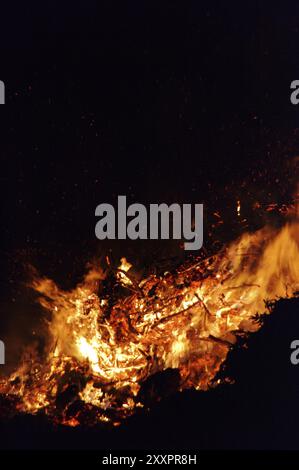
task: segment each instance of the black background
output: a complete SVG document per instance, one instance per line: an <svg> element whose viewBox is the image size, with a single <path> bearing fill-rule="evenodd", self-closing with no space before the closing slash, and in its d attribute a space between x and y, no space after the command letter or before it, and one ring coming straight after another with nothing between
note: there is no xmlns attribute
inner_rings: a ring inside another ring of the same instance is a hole
<svg viewBox="0 0 299 470"><path fill-rule="evenodd" d="M25 342L30 340L32 327L38 320L23 284L27 274L23 267L32 262L43 274L53 277L64 287L71 287L81 278L86 262L92 257L112 250L116 258L124 254L141 266L163 256L179 252L179 247L171 244L132 244L124 242L100 244L94 236L95 206L102 202L115 202L118 194L126 194L130 202L204 202L208 224L214 210L233 212L237 199L244 201L244 212L257 199L263 203L289 201L293 190L292 161L298 150L298 109L290 103L290 82L299 78L298 44L299 34L299 5L294 2L242 2L173 1L153 2L133 0L129 2L12 2L1 5L0 79L6 83L6 105L0 108L1 258L0 300L1 304L0 337L7 341L9 367L14 363ZM289 428L283 412L267 427L267 419L289 399L287 387L282 394L273 395L274 408L265 414L262 406L255 420L266 423L255 439L255 426L251 420L249 438L241 424L229 422L227 410L241 394L234 392L234 401L225 392L213 392L216 399L199 397L191 391L192 399L176 397L166 407L141 421L146 436L155 436L163 446L188 446L191 436L195 445L203 399L218 407L215 424L206 435L201 429L199 447L287 447L291 434L278 433L274 440L269 429ZM73 436L80 436L81 446L101 446L95 430L92 437L82 437L79 431L44 429L44 434L39 434L41 423L30 418L24 425L23 420L7 424L12 428L3 447L32 447L71 446ZM116 435L99 433L106 445L148 447L151 437L144 440L128 430L115 431ZM179 437L169 441L166 431L157 431L157 423L190 402L199 419L188 424L189 409L170 422L179 429ZM247 387L238 404L241 415L252 398ZM232 239L240 228L227 224L222 238ZM225 418L221 413L221 401L217 404L217 393L225 395ZM275 394L274 380L264 385ZM261 222L252 216L253 228ZM189 426L188 439L181 432ZM209 419L205 414L205 426Z"/></svg>

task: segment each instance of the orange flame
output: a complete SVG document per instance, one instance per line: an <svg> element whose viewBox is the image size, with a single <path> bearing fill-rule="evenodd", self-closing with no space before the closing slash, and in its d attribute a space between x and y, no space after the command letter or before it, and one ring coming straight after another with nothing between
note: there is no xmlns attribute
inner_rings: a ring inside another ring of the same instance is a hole
<svg viewBox="0 0 299 470"><path fill-rule="evenodd" d="M35 356L23 361L19 369L7 379L0 382L0 393L17 397L17 410L33 414L41 410L58 422L73 426L82 422L82 411L92 416L91 422L106 421L118 422L143 404L140 392L143 383L148 377L172 367L179 371L180 380L179 389L194 387L201 391L215 385L215 377L239 333L255 331L261 326L255 317L268 312L265 301L293 296L299 289L299 222L295 220L278 229L267 227L253 233L247 233L215 256L190 264L186 264L174 273L167 272L162 276L152 275L137 282L129 273L131 265L122 258L117 277L118 282L128 289L128 295L111 302L98 294L100 284L104 278L102 271L93 269L86 276L83 282L71 291L62 291L51 279L39 278L34 280L33 287L40 295L41 305L52 313L52 320L49 326L49 346L46 361Z"/></svg>

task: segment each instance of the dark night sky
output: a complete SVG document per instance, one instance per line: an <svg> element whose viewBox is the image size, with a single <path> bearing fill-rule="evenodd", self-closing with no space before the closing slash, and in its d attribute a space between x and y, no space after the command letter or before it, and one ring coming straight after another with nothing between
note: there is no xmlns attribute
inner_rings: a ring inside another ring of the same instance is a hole
<svg viewBox="0 0 299 470"><path fill-rule="evenodd" d="M234 206L238 198L252 202L256 197L266 203L282 196L288 198L288 185L281 176L286 159L296 155L298 111L289 101L289 83L299 75L296 46L298 42L297 9L293 3L268 7L266 2L252 2L241 5L237 2L190 2L182 8L181 2L141 2L127 2L73 2L71 6L59 2L13 3L4 5L0 46L0 74L7 87L7 106L1 108L1 232L4 278L10 275L4 270L11 269L11 253L20 250L45 271L65 282L65 271L72 280L91 255L106 249L106 245L97 243L94 234L96 204L115 201L118 194L126 194L131 202L204 202L207 216L222 206ZM129 249L126 243L119 243L114 249L125 254ZM137 257L145 250L136 243L133 252ZM67 265L75 257L79 258L77 264ZM10 293L4 282L2 292Z"/></svg>
<svg viewBox="0 0 299 470"><path fill-rule="evenodd" d="M6 335L17 324L24 329L28 321L18 309L18 296L24 295L20 285L25 275L21 267L24 261L33 263L44 273L55 277L62 285L69 286L80 276L88 258L109 248L100 246L94 235L96 204L115 201L118 194L126 194L131 202L205 202L208 214L224 206L233 207L237 197L253 201L257 197L266 203L273 200L286 201L291 196L288 163L298 152L298 136L299 110L289 100L291 80L299 79L299 4L294 2L232 1L172 1L154 2L142 1L118 2L114 1L62 2L54 0L39 2L11 2L1 6L0 57L0 79L6 83L6 105L0 108L1 272L0 287L1 327ZM145 246L112 245L117 254L129 252L138 259Z"/></svg>
<svg viewBox="0 0 299 470"><path fill-rule="evenodd" d="M43 2L43 6L10 6L1 36L1 79L7 83L7 106L1 110L1 193L4 243L10 246L36 246L50 242L76 243L93 237L95 205L105 200L113 201L118 194L126 194L132 199L146 202L163 201L209 201L214 199L217 188L246 178L251 171L269 164L266 147L270 144L271 160L276 158L297 125L297 110L289 102L289 83L298 75L296 7L284 8L283 15L279 7L255 2L245 5L203 2L191 2L182 9L180 2L166 2L163 7L151 2L133 3L101 2L101 8L94 2L75 2L72 7L55 2Z"/></svg>

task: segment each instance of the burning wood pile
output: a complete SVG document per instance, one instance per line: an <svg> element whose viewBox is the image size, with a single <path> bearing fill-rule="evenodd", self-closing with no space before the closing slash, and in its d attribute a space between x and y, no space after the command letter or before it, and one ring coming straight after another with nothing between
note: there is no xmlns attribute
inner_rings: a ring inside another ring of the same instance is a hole
<svg viewBox="0 0 299 470"><path fill-rule="evenodd" d="M214 256L190 262L170 272L150 275L140 281L131 274L131 266L124 258L115 274L109 290L103 288L108 277L100 269L92 268L81 284L71 291L62 291L51 279L35 278L32 287L39 293L41 305L51 313L46 350L41 358L35 350L26 350L20 367L9 377L0 383L0 393L10 404L10 410L31 414L44 413L55 422L72 426L102 422L117 424L139 408L145 407L171 391L191 388L206 390L218 384L217 374L237 336L256 331L261 325L259 316L268 312L267 301L294 296L299 290L299 225L296 219L286 223L282 228L264 228L254 233L247 233ZM167 388L163 384L163 377L167 377Z"/></svg>

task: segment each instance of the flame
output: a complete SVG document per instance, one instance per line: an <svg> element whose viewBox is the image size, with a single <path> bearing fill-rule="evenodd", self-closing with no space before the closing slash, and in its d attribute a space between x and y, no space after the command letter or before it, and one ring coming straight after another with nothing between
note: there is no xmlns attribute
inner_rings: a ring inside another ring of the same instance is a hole
<svg viewBox="0 0 299 470"><path fill-rule="evenodd" d="M240 200L237 200L237 216L240 217L241 213L241 204Z"/></svg>
<svg viewBox="0 0 299 470"><path fill-rule="evenodd" d="M86 421L90 423L110 421L115 424L144 405L141 392L143 383L154 374L170 368L178 370L180 379L179 390L192 387L202 391L220 383L214 379L239 333L255 331L261 326L256 317L269 311L265 302L293 296L299 289L299 220L292 220L279 229L266 227L254 233L246 233L219 253L206 259L183 265L173 273L168 272L161 276L153 274L139 281L129 276L130 264L123 258L117 272L116 282L129 288L127 295L112 299L101 295L99 289L104 278L103 272L93 268L86 276L83 282L71 291L63 291L52 280L45 278L36 278L32 286L40 295L40 302L52 315L49 330L47 356L43 360L33 351L27 351L19 368L8 379L0 381L0 393L9 397L15 397L17 411L29 413L43 412L57 422L74 426Z"/></svg>
<svg viewBox="0 0 299 470"><path fill-rule="evenodd" d="M128 286L133 284L132 280L130 278L127 273L131 269L132 265L124 257L122 258L121 259L121 263L119 267L118 268L117 277L121 284L126 285Z"/></svg>

